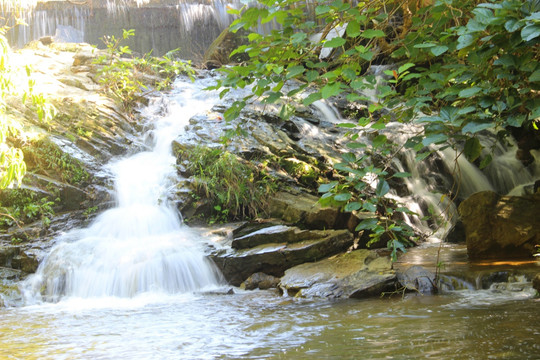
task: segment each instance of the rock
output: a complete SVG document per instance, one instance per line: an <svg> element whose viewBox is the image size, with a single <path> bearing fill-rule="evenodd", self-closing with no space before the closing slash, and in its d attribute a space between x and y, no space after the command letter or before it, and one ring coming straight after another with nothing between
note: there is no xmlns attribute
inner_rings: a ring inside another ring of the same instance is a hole
<svg viewBox="0 0 540 360"><path fill-rule="evenodd" d="M290 296L301 297L307 297L340 298L347 297L360 298L379 295L383 292L395 290L395 277L390 259L386 256L381 256L374 250L361 249L342 254L313 263L302 264L287 270L279 285L283 292Z"/></svg>
<svg viewBox="0 0 540 360"><path fill-rule="evenodd" d="M231 247L235 249L245 249L264 244L280 242L291 243L289 242L294 242L295 234L299 229L294 227L290 227L283 225L275 225L275 226L264 228L244 236L233 239Z"/></svg>
<svg viewBox="0 0 540 360"><path fill-rule="evenodd" d="M279 283L280 279L274 276L268 275L262 272L258 272L250 276L243 284L244 288L247 290L253 290L258 288L262 290L265 290L277 287Z"/></svg>
<svg viewBox="0 0 540 360"><path fill-rule="evenodd" d="M415 265L401 271L397 271L397 279L401 286L408 290L412 291L416 291L421 294L434 294L437 290L435 282L435 274L421 266Z"/></svg>
<svg viewBox="0 0 540 360"><path fill-rule="evenodd" d="M540 274L538 274L533 278L532 282L532 285L535 290L540 294Z"/></svg>
<svg viewBox="0 0 540 360"><path fill-rule="evenodd" d="M226 279L234 286L238 286L251 275L258 272L262 272L274 276L281 277L288 268L307 262L313 262L344 251L353 245L353 234L346 230L328 230L324 231L312 231L300 234L304 240L288 243L276 238L275 243L264 244L248 249L223 251L214 253L210 257L222 272Z"/></svg>
<svg viewBox="0 0 540 360"><path fill-rule="evenodd" d="M485 259L499 259L530 258L535 250L535 246L540 245L540 198L540 194L525 196L502 196L490 191L485 191L474 194L460 204L459 212L464 225L469 258L474 260Z"/></svg>
<svg viewBox="0 0 540 360"><path fill-rule="evenodd" d="M289 223L302 224L311 229L333 229L340 214L338 208L323 208L318 202L318 197L307 194L296 195L285 192L280 192L275 194L274 198L270 202L270 213L272 217L280 218L284 221Z"/></svg>

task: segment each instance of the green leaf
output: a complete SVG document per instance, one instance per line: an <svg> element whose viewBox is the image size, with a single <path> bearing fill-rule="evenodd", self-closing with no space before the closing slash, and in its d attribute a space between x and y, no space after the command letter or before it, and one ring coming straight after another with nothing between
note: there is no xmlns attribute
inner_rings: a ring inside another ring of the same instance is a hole
<svg viewBox="0 0 540 360"><path fill-rule="evenodd" d="M434 56L438 56L448 51L448 47L446 46L437 46L430 49L431 52Z"/></svg>
<svg viewBox="0 0 540 360"><path fill-rule="evenodd" d="M327 13L331 10L330 6L326 5L320 5L316 7L315 12L316 15L321 15Z"/></svg>
<svg viewBox="0 0 540 360"><path fill-rule="evenodd" d="M471 162L475 161L481 154L482 150L482 146L479 140L475 137L474 138L470 138L466 140L464 149L464 153L467 159Z"/></svg>
<svg viewBox="0 0 540 360"><path fill-rule="evenodd" d="M375 192L376 196L381 197L385 195L390 191L390 187L387 181L383 179L380 179L377 185Z"/></svg>
<svg viewBox="0 0 540 360"><path fill-rule="evenodd" d="M369 212L376 212L377 208L374 204L368 201L365 201L363 204L363 209Z"/></svg>
<svg viewBox="0 0 540 360"><path fill-rule="evenodd" d="M348 153L346 153L342 154L342 156L343 160L347 162L352 163L356 162L357 159L355 154L350 152Z"/></svg>
<svg viewBox="0 0 540 360"><path fill-rule="evenodd" d="M474 86L473 87L462 90L459 93L459 97L463 98L467 98L471 97L475 95L482 90L482 88Z"/></svg>
<svg viewBox="0 0 540 360"><path fill-rule="evenodd" d="M346 212L351 212L356 211L362 208L362 204L358 202L351 202L345 205L344 210Z"/></svg>
<svg viewBox="0 0 540 360"><path fill-rule="evenodd" d="M387 137L384 135L378 135L378 136L374 138L372 144L374 148L377 148L381 146L387 142Z"/></svg>
<svg viewBox="0 0 540 360"><path fill-rule="evenodd" d="M347 36L354 38L359 36L361 32L360 29L360 25L358 21L354 20L352 21L350 21L347 26L346 31Z"/></svg>
<svg viewBox="0 0 540 360"><path fill-rule="evenodd" d="M398 68L398 73L401 74L412 67L416 66L415 65L414 63L406 63Z"/></svg>
<svg viewBox="0 0 540 360"><path fill-rule="evenodd" d="M378 220L377 218L368 218L370 219L366 219L360 222L355 229L355 231L365 230L368 229L372 229L377 226Z"/></svg>
<svg viewBox="0 0 540 360"><path fill-rule="evenodd" d="M341 83L337 82L333 82L335 83L330 83L324 86L321 90L322 97L323 99L327 99L330 97L340 94L342 91L341 87Z"/></svg>
<svg viewBox="0 0 540 360"><path fill-rule="evenodd" d="M416 48L431 48L437 46L437 44L433 43L424 43L420 44L417 44L412 47Z"/></svg>
<svg viewBox="0 0 540 360"><path fill-rule="evenodd" d="M307 34L303 32L295 32L290 38L292 44L299 44L303 42L307 38Z"/></svg>
<svg viewBox="0 0 540 360"><path fill-rule="evenodd" d="M540 36L540 25L532 24L524 27L521 31L521 36L524 41L529 41L534 39L539 36Z"/></svg>
<svg viewBox="0 0 540 360"><path fill-rule="evenodd" d="M366 148L367 146L367 145L363 143L353 142L349 142L351 143L347 143L347 147L353 149Z"/></svg>
<svg viewBox="0 0 540 360"><path fill-rule="evenodd" d="M367 29L363 31L360 36L364 38L370 39L375 38L379 38L384 37L386 36L384 32L380 30L368 29Z"/></svg>
<svg viewBox="0 0 540 360"><path fill-rule="evenodd" d="M448 140L448 136L444 134L440 133L434 133L436 134L431 134L427 136L422 140L422 145L427 146L431 144L435 144L444 142Z"/></svg>
<svg viewBox="0 0 540 360"><path fill-rule="evenodd" d="M540 69L539 69L535 71L530 75L528 80L531 82L540 82Z"/></svg>
<svg viewBox="0 0 540 360"><path fill-rule="evenodd" d="M307 106L318 100L322 99L322 97L321 93L317 92L316 93L312 93L310 94L305 98L302 101L305 106Z"/></svg>
<svg viewBox="0 0 540 360"><path fill-rule="evenodd" d="M290 79L304 73L305 68L301 65L295 65L297 66L292 66L286 69L288 70L286 77L288 79Z"/></svg>
<svg viewBox="0 0 540 360"><path fill-rule="evenodd" d="M511 33L516 31L520 29L522 25L517 19L511 19L507 21L504 26L507 31Z"/></svg>
<svg viewBox="0 0 540 360"><path fill-rule="evenodd" d="M393 173L392 177L397 178L401 178L410 177L411 175L411 173L407 172L399 172L394 174Z"/></svg>
<svg viewBox="0 0 540 360"><path fill-rule="evenodd" d="M480 131L493 127L495 125L492 123L486 123L468 122L462 129L462 133L465 134L469 133L474 134Z"/></svg>
<svg viewBox="0 0 540 360"><path fill-rule="evenodd" d="M321 184L318 189L319 192L324 193L328 192L334 188L335 186L339 184L338 181L334 181L327 184Z"/></svg>
<svg viewBox="0 0 540 360"><path fill-rule="evenodd" d="M349 193L339 193L334 196L334 199L337 201L344 202L350 200L352 197L353 196Z"/></svg>
<svg viewBox="0 0 540 360"><path fill-rule="evenodd" d="M334 48L343 46L346 42L346 40L340 37L335 37L331 39L331 40L324 42L323 47L328 48Z"/></svg>
<svg viewBox="0 0 540 360"><path fill-rule="evenodd" d="M460 50L465 48L471 45L475 42L475 37L469 34L464 34L466 35L461 35L458 39L458 43L456 47L457 50Z"/></svg>
<svg viewBox="0 0 540 360"><path fill-rule="evenodd" d="M479 167L480 169L484 169L486 167L491 163L492 159L492 156L493 155L489 154L483 158L480 163Z"/></svg>

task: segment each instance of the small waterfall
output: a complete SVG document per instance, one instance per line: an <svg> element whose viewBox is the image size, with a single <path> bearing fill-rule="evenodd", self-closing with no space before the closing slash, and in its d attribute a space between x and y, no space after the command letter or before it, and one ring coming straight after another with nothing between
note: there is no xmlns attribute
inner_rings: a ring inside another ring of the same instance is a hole
<svg viewBox="0 0 540 360"><path fill-rule="evenodd" d="M487 132L479 138L485 148L493 150L493 160L483 171L467 160L464 156L449 148L435 151L432 156L420 162L416 160L414 151L403 148L392 161L395 172L409 172L412 176L402 179L407 189L406 193L397 193L394 189L388 195L419 215L415 216L404 214L405 221L416 230L429 236L430 240L438 242L444 239L448 231L458 218L456 205L451 197L462 200L476 192L490 190L504 194L521 195L524 186L527 187L540 177L540 167L536 161L528 168L515 158L517 147L508 139L506 145L499 142L494 135ZM404 124L395 122L387 124L386 129L379 131L399 146L405 143L407 139L421 132L419 125ZM324 122L336 125L350 120L341 118L338 109L326 101L315 101L313 105ZM368 134L372 130L360 131L358 142L369 142ZM303 135L316 137L321 135L311 135L306 127ZM421 219L428 215L433 218L429 223ZM540 158L540 154L533 151L533 157Z"/></svg>
<svg viewBox="0 0 540 360"><path fill-rule="evenodd" d="M154 128L148 137L154 140L153 149L113 162L110 166L115 175L117 206L100 214L88 228L75 230L63 236L40 265L36 274L27 281L27 293L30 300L41 297L48 301L56 301L65 296L86 298L107 296L130 297L147 292L184 293L218 285L221 276L211 262L205 258L197 234L182 226L178 212L164 200L176 174L170 143L181 133L191 116L212 106L215 99L199 85L182 82L177 85L175 101L169 105L167 115L156 115L160 109L157 105L145 111Z"/></svg>

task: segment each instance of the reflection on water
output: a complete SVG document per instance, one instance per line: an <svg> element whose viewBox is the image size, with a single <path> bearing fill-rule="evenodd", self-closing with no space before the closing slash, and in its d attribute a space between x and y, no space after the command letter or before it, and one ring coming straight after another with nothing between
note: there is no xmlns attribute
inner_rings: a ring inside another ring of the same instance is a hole
<svg viewBox="0 0 540 360"><path fill-rule="evenodd" d="M0 359L308 359L400 359L423 358L450 359L539 359L540 355L539 299L512 297L490 301L491 292L459 292L443 296L413 296L402 298L331 302L321 301L293 301L269 292L254 291L227 295L208 294L169 296L150 295L128 299L111 298L93 299L68 299L60 303L0 310ZM482 300L471 304L473 298Z"/></svg>

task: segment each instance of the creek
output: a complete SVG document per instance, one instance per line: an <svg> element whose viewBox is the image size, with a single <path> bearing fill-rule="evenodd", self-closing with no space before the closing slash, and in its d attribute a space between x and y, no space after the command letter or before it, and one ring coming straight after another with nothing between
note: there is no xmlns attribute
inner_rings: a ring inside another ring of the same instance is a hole
<svg viewBox="0 0 540 360"><path fill-rule="evenodd" d="M539 299L535 299L529 284L519 288L509 286L476 290L467 287L438 296L409 295L367 300L306 300L283 297L273 291L245 291L227 286L213 267L205 258L203 249L212 240L181 224L180 217L167 201L167 195L175 181L174 158L170 152L170 143L184 128L191 116L211 108L217 100L217 95L202 91L210 80L200 79L194 83L178 80L173 91L144 110L148 131L142 140L149 149L110 163L110 169L115 175L117 206L100 214L88 228L73 230L61 236L36 273L24 281L24 305L0 308L0 359L343 359L376 358L406 359L424 357L451 359L536 359L540 357ZM450 267L453 259L445 259Z"/></svg>

